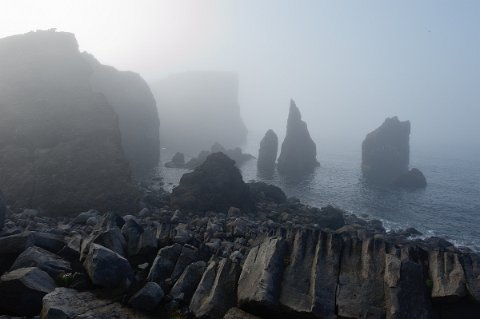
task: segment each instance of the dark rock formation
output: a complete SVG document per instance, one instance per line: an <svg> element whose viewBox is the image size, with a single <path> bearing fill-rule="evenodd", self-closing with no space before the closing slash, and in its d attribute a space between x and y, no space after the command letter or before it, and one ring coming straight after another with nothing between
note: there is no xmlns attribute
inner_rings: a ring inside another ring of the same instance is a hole
<svg viewBox="0 0 480 319"><path fill-rule="evenodd" d="M1 191L0 192L0 230L2 230L4 226L7 212L6 202Z"/></svg>
<svg viewBox="0 0 480 319"><path fill-rule="evenodd" d="M135 209L137 205L137 192L132 182L128 163L123 154L120 132L116 113L103 95L93 91L91 87L92 68L79 51L74 35L69 33L46 31L39 31L0 39L0 114L0 187L10 203L20 207L32 207L51 214L67 214L88 209L92 207L99 209L112 209L124 212Z"/></svg>
<svg viewBox="0 0 480 319"><path fill-rule="evenodd" d="M240 208L252 208L252 201L248 187L243 180L239 170L235 166L235 162L222 153L213 153L207 157L206 161L192 172L183 175L178 186L172 192L171 204L175 207L191 209L197 209L203 211L211 210L218 211L227 211L232 206Z"/></svg>
<svg viewBox="0 0 480 319"><path fill-rule="evenodd" d="M147 282L147 284L134 295L130 298L129 303L133 308L149 312L153 310L157 307L164 297L164 293L161 287L157 283L153 282Z"/></svg>
<svg viewBox="0 0 480 319"><path fill-rule="evenodd" d="M427 186L426 178L422 172L416 168L412 168L411 170L397 177L394 181L394 185L406 188L423 188Z"/></svg>
<svg viewBox="0 0 480 319"><path fill-rule="evenodd" d="M184 168L185 166L185 161L184 154L179 152L176 152L169 163L168 161L165 165L165 167L170 168Z"/></svg>
<svg viewBox="0 0 480 319"><path fill-rule="evenodd" d="M284 203L288 200L285 194L280 188L273 185L270 185L263 182L254 182L252 183L248 183L252 196L254 196L257 202L264 201L272 201L278 204Z"/></svg>
<svg viewBox="0 0 480 319"><path fill-rule="evenodd" d="M379 183L390 184L398 177L408 172L409 162L409 147L410 121L401 122L396 116L392 118L387 118L381 126L372 132L368 134L362 144L362 166L363 176L369 181Z"/></svg>
<svg viewBox="0 0 480 319"><path fill-rule="evenodd" d="M246 142L247 131L240 115L240 108L238 104L238 77L235 73L206 71L204 72L187 72L170 76L162 81L152 84L159 111L160 117L163 121L161 127L162 145L170 149L178 150L187 154L194 154L202 150L208 149L213 143L218 142L228 148L236 147Z"/></svg>
<svg viewBox="0 0 480 319"><path fill-rule="evenodd" d="M282 144L281 152L278 161L277 168L280 173L291 175L299 175L313 171L315 167L319 166L319 163L316 158L316 146L310 136L306 123L302 121L301 114L294 101L291 100L288 120L287 125L287 131L286 136Z"/></svg>
<svg viewBox="0 0 480 319"><path fill-rule="evenodd" d="M32 267L37 267L50 275L53 280L62 273L67 273L71 272L71 266L69 262L64 260L59 256L41 248L34 246L28 248L18 256L11 268L11 270L16 270L16 269Z"/></svg>
<svg viewBox="0 0 480 319"><path fill-rule="evenodd" d="M268 130L264 137L261 141L260 146L257 163L257 167L259 171L270 173L274 171L278 152L278 138L273 130Z"/></svg>
<svg viewBox="0 0 480 319"><path fill-rule="evenodd" d="M250 154L241 152L243 151L239 147L232 149L225 149L220 143L216 143L211 147L210 151L201 151L197 157L192 159L185 164L185 168L194 169L199 166L202 165L210 154L220 152L226 155L235 162L235 166L239 167L249 160L255 158Z"/></svg>
<svg viewBox="0 0 480 319"><path fill-rule="evenodd" d="M123 151L135 175L140 178L149 173L151 169L155 168L159 162L160 151L159 118L155 100L151 91L148 85L139 74L128 71L119 71L112 67L100 64L93 56L85 54L85 58L89 61L93 68L93 73L91 76L91 83L94 91L102 93L106 98L117 114L121 136Z"/></svg>

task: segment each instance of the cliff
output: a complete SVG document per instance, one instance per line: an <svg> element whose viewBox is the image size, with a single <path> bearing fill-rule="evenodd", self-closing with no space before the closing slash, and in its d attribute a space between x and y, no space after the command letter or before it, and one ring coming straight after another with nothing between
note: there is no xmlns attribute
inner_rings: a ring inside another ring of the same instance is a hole
<svg viewBox="0 0 480 319"><path fill-rule="evenodd" d="M137 192L132 182L128 162L123 153L117 114L104 96L93 91L91 86L92 68L79 51L74 35L69 33L48 31L39 31L0 39L0 143L0 186L8 202L18 207L34 207L51 214L66 214L92 208L125 211L135 208Z"/></svg>
<svg viewBox="0 0 480 319"><path fill-rule="evenodd" d="M235 73L225 72L187 72L170 76L163 80L152 84L162 124L160 129L162 146L188 154L195 154L208 148L216 142L227 148L234 148L246 142L247 130L240 115L240 107L238 103L238 78Z"/></svg>

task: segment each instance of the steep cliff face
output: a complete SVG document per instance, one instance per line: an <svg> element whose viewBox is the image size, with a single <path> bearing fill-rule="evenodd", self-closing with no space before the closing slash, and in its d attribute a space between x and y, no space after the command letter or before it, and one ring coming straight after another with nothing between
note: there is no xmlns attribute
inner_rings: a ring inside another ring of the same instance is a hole
<svg viewBox="0 0 480 319"><path fill-rule="evenodd" d="M410 121L401 122L396 116L391 118L387 118L381 126L367 135L362 145L362 169L364 177L370 181L388 184L392 183L395 179L408 171L410 153L409 149Z"/></svg>
<svg viewBox="0 0 480 319"><path fill-rule="evenodd" d="M107 99L109 103L117 114L121 133L123 150L133 172L138 177L140 178L151 172L149 171L158 165L160 152L159 121L156 103L152 93L146 82L137 73L126 71L119 71L112 67L100 64L93 56L85 54L85 58L89 61L92 66L94 71L91 77L91 83L94 91L102 93Z"/></svg>
<svg viewBox="0 0 480 319"><path fill-rule="evenodd" d="M188 154L196 154L202 150L209 149L216 141L228 148L233 148L245 143L247 131L240 115L240 108L238 102L238 78L235 73L225 72L186 72L170 76L166 79L152 84L152 89L155 95L162 124L160 129L162 146Z"/></svg>
<svg viewBox="0 0 480 319"><path fill-rule="evenodd" d="M117 115L104 96L92 90L90 81L93 71L81 54L73 34L49 31L39 31L0 39L0 155L0 186L8 202L21 207L34 207L53 214L65 214L91 208L127 211L135 207L136 191L132 183L128 163L123 154Z"/></svg>
<svg viewBox="0 0 480 319"><path fill-rule="evenodd" d="M278 161L277 169L281 173L292 175L299 175L313 171L319 164L316 158L316 146L310 136L306 123L302 119L300 111L293 100L290 101L290 110L287 125L287 131L286 136L282 144L281 152Z"/></svg>

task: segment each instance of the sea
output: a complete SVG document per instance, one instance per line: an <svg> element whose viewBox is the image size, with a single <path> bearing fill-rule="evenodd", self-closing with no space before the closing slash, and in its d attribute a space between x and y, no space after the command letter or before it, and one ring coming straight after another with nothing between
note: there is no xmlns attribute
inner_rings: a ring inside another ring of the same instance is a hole
<svg viewBox="0 0 480 319"><path fill-rule="evenodd" d="M277 173L272 176L262 176L257 174L256 159L251 160L240 167L244 181L263 181L280 187L287 195L299 198L302 202L312 206L320 207L331 205L360 216L381 220L388 231L413 227L423 233L423 237L438 236L446 239L458 246L464 246L476 251L480 251L480 157L462 154L411 149L410 166L420 168L426 177L428 185L425 189L409 190L390 187L370 185L364 182L361 171L361 154L360 147L348 147L341 149L337 147L317 151L317 157L321 165L311 174L300 179L288 178ZM163 164L172 158L174 150L162 149L161 161L156 174L162 178L165 189L170 190L178 184L181 176L189 170L164 168ZM245 148L255 156L258 149L258 144L254 143Z"/></svg>

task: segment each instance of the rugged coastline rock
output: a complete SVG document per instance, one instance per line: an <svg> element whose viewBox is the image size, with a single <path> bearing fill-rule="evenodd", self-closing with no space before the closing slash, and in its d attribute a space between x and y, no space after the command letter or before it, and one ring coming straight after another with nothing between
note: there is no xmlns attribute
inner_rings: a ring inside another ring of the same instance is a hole
<svg viewBox="0 0 480 319"><path fill-rule="evenodd" d="M213 153L207 157L206 161L192 172L183 175L178 186L173 190L172 195L171 204L175 207L191 209L225 211L231 206L248 209L252 207L252 202L248 186L244 182L239 170L235 166L235 162L222 153Z"/></svg>
<svg viewBox="0 0 480 319"><path fill-rule="evenodd" d="M171 160L165 164L165 167L170 168L185 168L185 158L183 153L178 152L176 153L175 153Z"/></svg>
<svg viewBox="0 0 480 319"><path fill-rule="evenodd" d="M159 164L160 150L159 118L155 99L148 85L145 81L139 74L128 71L120 71L110 66L100 64L92 55L84 54L84 58L89 62L93 69L93 73L90 78L90 80L93 90L104 95L118 116L119 127L121 134L122 147L125 155L135 176L140 179L146 175Z"/></svg>
<svg viewBox="0 0 480 319"><path fill-rule="evenodd" d="M80 52L74 34L50 31L37 31L0 39L0 114L0 186L9 204L24 208L32 207L49 214L61 214L76 213L93 207L100 210L112 209L124 212L136 209L138 193L132 180L128 162L123 153L118 120L115 111L104 96L92 90L90 80L93 73L92 68Z"/></svg>
<svg viewBox="0 0 480 319"><path fill-rule="evenodd" d="M406 188L423 188L427 186L426 178L422 172L416 168L412 168L412 169L405 173L397 177L394 181L394 185Z"/></svg>
<svg viewBox="0 0 480 319"><path fill-rule="evenodd" d="M239 167L249 160L255 158L250 154L241 152L243 151L239 147L232 149L225 149L220 143L216 143L211 147L210 151L204 151L206 150L201 151L197 157L190 160L183 166L188 169L194 169L199 166L202 165L210 154L220 152L226 155L235 162L235 166Z"/></svg>
<svg viewBox="0 0 480 319"><path fill-rule="evenodd" d="M320 165L316 158L316 146L309 133L306 122L302 121L301 113L293 100L290 100L290 109L287 124L287 131L286 136L282 144L280 155L278 159L277 169L281 173L289 175L301 175L312 171Z"/></svg>
<svg viewBox="0 0 480 319"><path fill-rule="evenodd" d="M157 103L160 117L163 121L160 130L163 145L168 148L188 154L195 154L210 147L213 143L218 142L228 148L238 147L246 142L247 130L240 114L240 108L238 102L238 75L230 72L212 71L192 71L173 75L165 79L151 84Z"/></svg>
<svg viewBox="0 0 480 319"><path fill-rule="evenodd" d="M268 130L263 138L260 143L260 145L257 163L257 168L259 172L272 173L275 169L275 165L277 157L278 151L278 138L273 130Z"/></svg>

